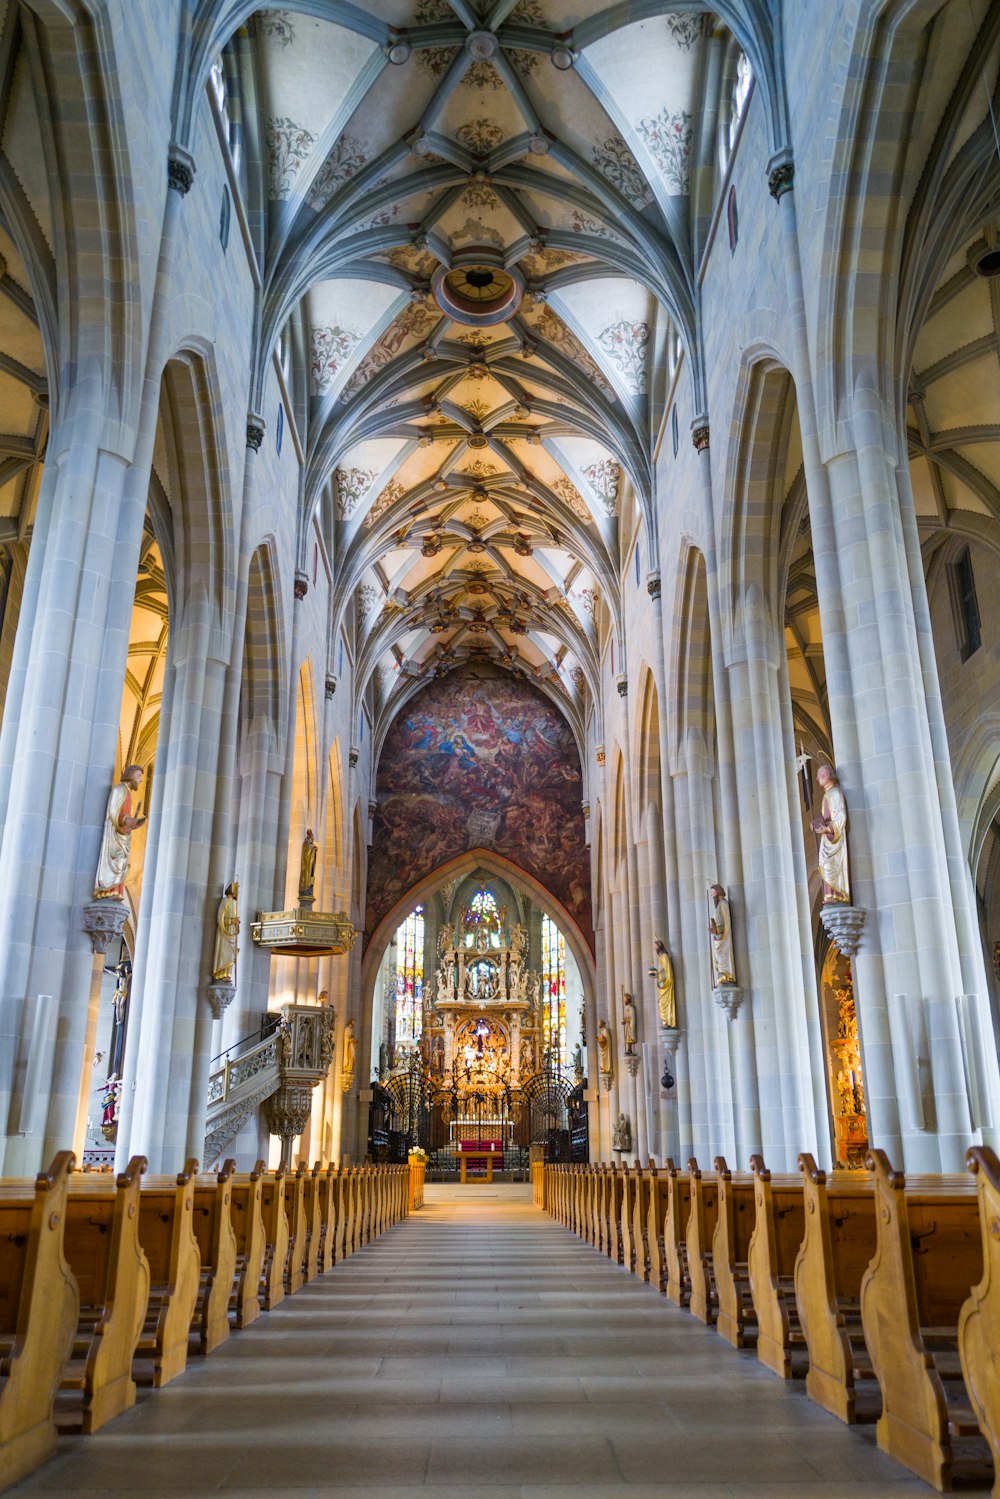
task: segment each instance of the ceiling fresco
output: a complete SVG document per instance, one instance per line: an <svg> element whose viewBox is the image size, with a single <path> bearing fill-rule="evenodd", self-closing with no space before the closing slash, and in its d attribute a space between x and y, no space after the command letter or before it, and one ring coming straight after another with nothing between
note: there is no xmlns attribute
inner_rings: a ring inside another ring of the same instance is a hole
<svg viewBox="0 0 1000 1499"><path fill-rule="evenodd" d="M697 96L711 16L693 11L623 22L622 8L554 0L380 0L363 8L338 4L339 24L286 9L262 11L254 19L263 74L273 265L268 296L280 319L299 318L309 361L308 497L332 521L339 623L355 608L359 696L373 683L383 722L421 679L485 659L538 683L581 730L597 682L602 635L619 627L619 523L648 505L655 427L650 376L692 302L687 200Z"/></svg>

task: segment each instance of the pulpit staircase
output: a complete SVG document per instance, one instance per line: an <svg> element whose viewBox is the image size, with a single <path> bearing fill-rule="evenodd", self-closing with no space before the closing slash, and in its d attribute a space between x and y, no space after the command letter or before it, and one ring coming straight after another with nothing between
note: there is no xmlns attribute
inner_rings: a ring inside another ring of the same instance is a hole
<svg viewBox="0 0 1000 1499"><path fill-rule="evenodd" d="M335 1041L335 1014L330 1006L285 1005L280 1012L263 1015L260 1029L245 1037L212 1060L209 1078L203 1163L207 1166L216 1161L252 1114L266 1104L269 1128L282 1137L284 1153L290 1150L291 1141L303 1129L309 1113L312 1090L326 1074L333 1058Z"/></svg>

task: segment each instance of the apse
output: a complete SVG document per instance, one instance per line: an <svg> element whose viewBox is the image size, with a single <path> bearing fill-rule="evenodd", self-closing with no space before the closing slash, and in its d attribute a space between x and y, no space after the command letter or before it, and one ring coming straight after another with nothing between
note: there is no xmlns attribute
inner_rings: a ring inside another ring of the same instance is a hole
<svg viewBox="0 0 1000 1499"><path fill-rule="evenodd" d="M496 852L537 881L565 909L593 949L589 854L586 848L580 759L571 728L550 700L536 687L487 663L460 668L417 692L397 715L386 736L377 774L374 834L368 872L367 937L417 883L456 856L477 848Z"/></svg>

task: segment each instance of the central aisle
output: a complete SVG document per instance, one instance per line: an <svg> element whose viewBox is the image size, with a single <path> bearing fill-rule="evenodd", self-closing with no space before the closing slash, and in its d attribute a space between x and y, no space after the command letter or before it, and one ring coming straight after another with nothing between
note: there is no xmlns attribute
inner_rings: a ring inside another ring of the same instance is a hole
<svg viewBox="0 0 1000 1499"><path fill-rule="evenodd" d="M339 1499L426 1499L435 1494L503 1499L608 1499L719 1499L723 1496L815 1495L817 1499L888 1499L932 1493L875 1449L873 1429L849 1430L728 1345L532 1207L527 1188L477 1185L429 1190L427 1207L230 1340L205 1362L193 1358L186 1375L89 1440L66 1440L60 1456L14 1492L38 1488L54 1492L296 1495L335 1493Z"/></svg>

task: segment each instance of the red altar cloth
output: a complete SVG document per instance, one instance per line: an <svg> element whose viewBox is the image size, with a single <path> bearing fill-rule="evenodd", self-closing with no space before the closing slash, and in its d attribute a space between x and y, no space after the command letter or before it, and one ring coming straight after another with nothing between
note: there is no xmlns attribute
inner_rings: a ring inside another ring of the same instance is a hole
<svg viewBox="0 0 1000 1499"><path fill-rule="evenodd" d="M464 1139L459 1141L459 1148L460 1152L471 1151L489 1151L494 1155L493 1166L495 1170L503 1170L503 1141L498 1139L486 1139L480 1140ZM487 1162L483 1160L475 1160L468 1163L468 1170L485 1172L487 1168Z"/></svg>

